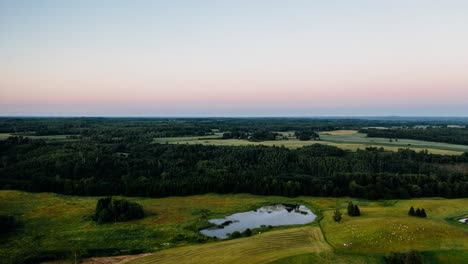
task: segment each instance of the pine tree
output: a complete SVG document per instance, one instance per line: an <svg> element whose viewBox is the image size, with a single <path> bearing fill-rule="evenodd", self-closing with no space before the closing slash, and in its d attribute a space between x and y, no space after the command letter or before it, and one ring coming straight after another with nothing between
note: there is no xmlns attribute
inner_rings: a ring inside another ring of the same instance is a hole
<svg viewBox="0 0 468 264"><path fill-rule="evenodd" d="M349 216L354 216L355 214L355 207L351 201L349 202L348 203L347 212Z"/></svg>
<svg viewBox="0 0 468 264"><path fill-rule="evenodd" d="M415 216L415 211L412 205L408 213L409 216Z"/></svg>
<svg viewBox="0 0 468 264"><path fill-rule="evenodd" d="M418 208L417 208L415 213L415 217L416 216L420 217L421 215L421 210Z"/></svg>
<svg viewBox="0 0 468 264"><path fill-rule="evenodd" d="M421 208L421 213L420 217L426 218L427 217L424 207L422 210Z"/></svg>
<svg viewBox="0 0 468 264"><path fill-rule="evenodd" d="M358 206L356 205L355 204L354 211L354 216L360 216L361 214L360 215L360 210Z"/></svg>

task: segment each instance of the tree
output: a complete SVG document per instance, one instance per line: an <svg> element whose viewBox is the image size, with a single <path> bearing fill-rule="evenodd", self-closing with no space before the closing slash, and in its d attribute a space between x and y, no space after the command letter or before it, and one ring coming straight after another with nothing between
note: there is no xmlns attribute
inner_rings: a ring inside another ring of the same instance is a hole
<svg viewBox="0 0 468 264"><path fill-rule="evenodd" d="M347 211L349 216L360 216L360 210L358 206L359 205L355 205L350 201L348 204Z"/></svg>
<svg viewBox="0 0 468 264"><path fill-rule="evenodd" d="M337 209L334 211L334 215L333 217L334 221L339 223L340 222L342 218L342 214L339 209Z"/></svg>
<svg viewBox="0 0 468 264"><path fill-rule="evenodd" d="M421 210L418 208L417 208L415 213L415 217L416 216L420 217L421 215Z"/></svg>
<svg viewBox="0 0 468 264"><path fill-rule="evenodd" d="M415 216L415 211L413 206L412 205L408 213L409 216Z"/></svg>
<svg viewBox="0 0 468 264"><path fill-rule="evenodd" d="M354 216L354 215L355 211L354 213L355 208L352 202L350 201L349 200L347 208L347 212L349 216Z"/></svg>
<svg viewBox="0 0 468 264"><path fill-rule="evenodd" d="M244 234L242 235L247 237L252 235L252 233L251 229L247 228L243 233Z"/></svg>
<svg viewBox="0 0 468 264"><path fill-rule="evenodd" d="M427 216L424 208L422 208L420 213L420 217L426 218Z"/></svg>
<svg viewBox="0 0 468 264"><path fill-rule="evenodd" d="M354 215L352 216L360 216L361 215L359 207L356 205L355 206L354 211Z"/></svg>
<svg viewBox="0 0 468 264"><path fill-rule="evenodd" d="M238 231L233 231L235 232L231 233L229 237L232 239L238 238L241 237L241 233Z"/></svg>

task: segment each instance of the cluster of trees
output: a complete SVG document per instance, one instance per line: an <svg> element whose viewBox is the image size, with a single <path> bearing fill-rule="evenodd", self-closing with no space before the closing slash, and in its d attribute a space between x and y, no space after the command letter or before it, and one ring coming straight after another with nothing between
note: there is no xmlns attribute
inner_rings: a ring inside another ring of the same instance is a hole
<svg viewBox="0 0 468 264"><path fill-rule="evenodd" d="M222 138L223 139L247 139L251 141L259 141L276 140L278 136L282 138L280 134L274 132L262 130L258 130L258 131L249 132L245 131L235 131L223 133Z"/></svg>
<svg viewBox="0 0 468 264"><path fill-rule="evenodd" d="M388 129L364 129L359 132L367 133L367 137L376 137L394 139L410 139L440 142L458 144L468 145L468 128L455 128L443 127L439 128L431 127L426 128L410 128Z"/></svg>
<svg viewBox="0 0 468 264"><path fill-rule="evenodd" d="M230 131L232 132L227 132L223 133L222 138L223 139L248 139L249 135L249 133L245 131Z"/></svg>
<svg viewBox="0 0 468 264"><path fill-rule="evenodd" d="M140 219L144 217L144 213L143 208L140 204L130 201L123 199L114 199L110 197L98 199L95 212L93 219L99 223L118 222L126 221L134 219Z"/></svg>
<svg viewBox="0 0 468 264"><path fill-rule="evenodd" d="M389 264L422 264L423 260L421 254L417 251L412 250L412 251L401 253L397 253L393 252L388 255L384 257L384 263Z"/></svg>
<svg viewBox="0 0 468 264"><path fill-rule="evenodd" d="M311 140L311 139L316 140L320 138L319 136L320 135L315 132L311 131L296 131L295 133L295 137L300 140L302 141L306 141Z"/></svg>
<svg viewBox="0 0 468 264"><path fill-rule="evenodd" d="M358 205L353 204L350 200L350 202L348 202L347 211L348 215L351 216L360 216L361 214L360 210L358 206Z"/></svg>
<svg viewBox="0 0 468 264"><path fill-rule="evenodd" d="M414 209L412 205L408 213L409 216L413 216L425 218L427 217L427 215L424 208L420 209L421 208Z"/></svg>

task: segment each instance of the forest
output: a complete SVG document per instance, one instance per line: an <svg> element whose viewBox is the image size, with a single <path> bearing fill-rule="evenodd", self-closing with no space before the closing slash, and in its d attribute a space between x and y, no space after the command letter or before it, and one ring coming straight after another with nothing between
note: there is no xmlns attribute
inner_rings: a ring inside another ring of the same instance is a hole
<svg viewBox="0 0 468 264"><path fill-rule="evenodd" d="M246 146L173 145L151 143L151 137L160 133L175 135L174 130L184 135L198 133L210 133L215 129L222 132L237 131L254 131L258 129L271 132L259 135L268 136L276 129L297 129L297 135L312 135L312 131L323 129L349 128L353 122L336 120L308 120L291 120L273 119L270 125L259 127L264 121L255 122L251 120L206 120L194 120L182 121L131 119L126 120L104 119L39 119L30 121L21 119L3 119L1 130L14 135L0 141L0 188L79 195L117 195L161 197L175 195L187 195L209 193L247 193L267 195L280 195L293 197L300 195L325 196L350 196L370 199L424 197L468 197L468 174L462 171L450 169L468 163L468 153L456 156L430 154L424 151L418 152L401 148L398 152L388 152L380 148L368 148L355 151L346 151L336 147L317 144L296 149L289 149L282 147ZM67 140L27 137L27 132L42 131L40 135L70 133L74 135ZM392 125L397 122L360 120L361 125L372 123ZM13 127L23 134L13 134Z"/></svg>
<svg viewBox="0 0 468 264"><path fill-rule="evenodd" d="M427 128L410 128L388 129L363 129L359 132L367 133L367 137L376 137L394 139L411 139L438 142L457 144L468 145L468 128L459 128L437 127L429 127Z"/></svg>

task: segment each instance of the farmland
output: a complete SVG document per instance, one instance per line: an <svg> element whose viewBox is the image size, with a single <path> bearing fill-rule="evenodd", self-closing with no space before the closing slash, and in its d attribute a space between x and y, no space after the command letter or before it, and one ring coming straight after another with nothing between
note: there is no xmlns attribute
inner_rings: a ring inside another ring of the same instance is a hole
<svg viewBox="0 0 468 264"><path fill-rule="evenodd" d="M128 222L99 225L89 219L93 212L97 197L84 197L68 196L46 193L31 193L15 191L0 191L0 215L15 215L23 225L16 231L1 239L0 255L7 263L18 262L29 256L42 257L53 255L67 257L77 252L81 258L97 255L131 254L142 252L155 252L132 260L136 263L189 263L195 261L199 263L252 263L304 263L315 260L327 263L345 262L352 263L379 263L382 256L390 251L403 251L414 249L421 251L425 259L442 261L449 260L455 263L468 256L468 227L454 220L467 214L468 199L440 199L384 200L380 201L354 200L361 208L362 216L353 218L345 215L340 223L334 223L330 215L337 205L345 210L347 198L331 198L307 197L289 198L273 196L259 196L243 194L229 195L210 194L184 197L153 198L129 198L145 206L146 218ZM196 232L209 218L223 216L241 211L250 210L259 206L281 202L294 202L304 204L320 215L314 223L302 226L275 228L270 231L250 237L223 241L207 240ZM428 218L424 219L407 216L409 206L424 207L428 213ZM107 241L114 241L111 246Z"/></svg>
<svg viewBox="0 0 468 264"><path fill-rule="evenodd" d="M363 149L367 147L382 147L386 150L391 151L396 151L401 148L406 148L418 151L427 150L431 153L449 155L457 155L468 151L468 146L462 145L426 141L401 139L396 140L384 138L370 138L365 135L354 130L338 130L334 131L329 131L320 133L320 140L301 141L293 137L295 131L283 132L278 132L288 139L255 142L241 139L220 139L221 133L209 136L193 137L181 137L155 138L153 142L163 144L167 143L172 144L200 144L222 146L240 146L253 145L276 146L283 146L289 148L298 148L316 143L335 146L343 149L355 151L357 149Z"/></svg>

